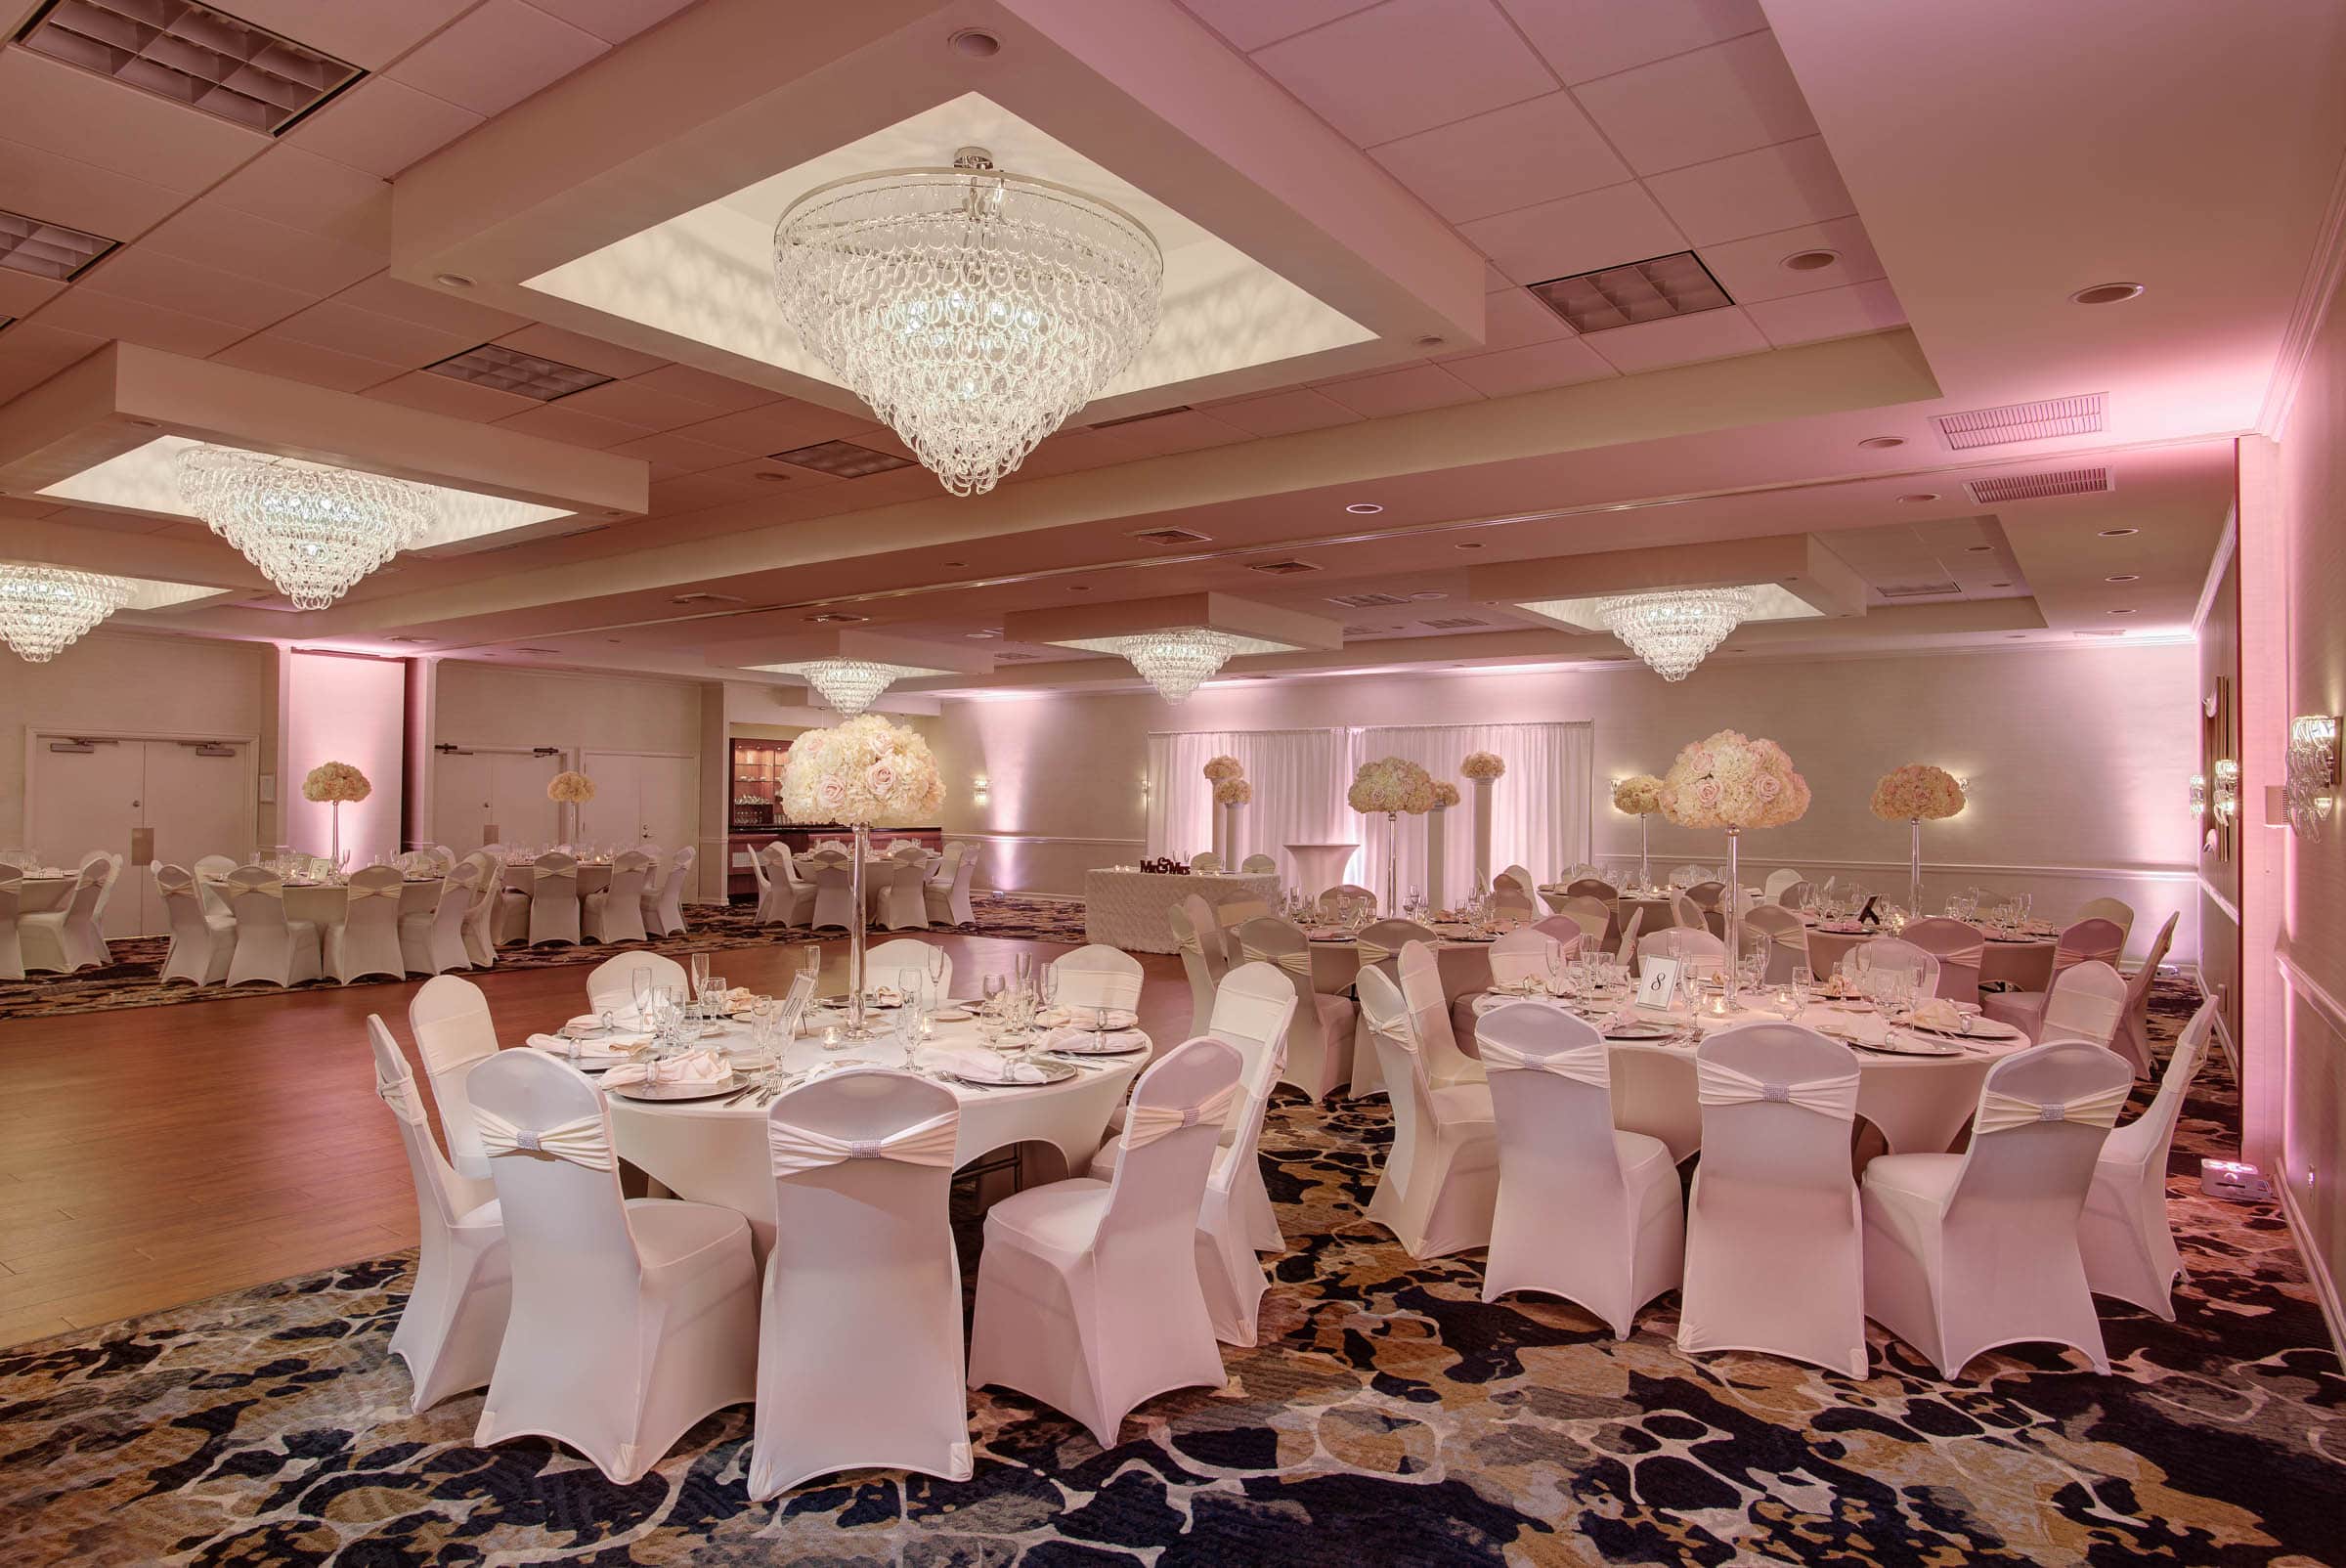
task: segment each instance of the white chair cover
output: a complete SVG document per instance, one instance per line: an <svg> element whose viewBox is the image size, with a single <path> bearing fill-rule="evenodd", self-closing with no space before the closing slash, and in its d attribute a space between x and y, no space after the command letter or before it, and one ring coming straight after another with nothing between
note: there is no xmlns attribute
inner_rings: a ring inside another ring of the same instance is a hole
<svg viewBox="0 0 2346 1568"><path fill-rule="evenodd" d="M409 1023L440 1113L442 1135L453 1169L472 1187L460 1195L465 1207L490 1200L490 1169L467 1088L471 1068L498 1053L498 1039L484 994L476 984L458 976L441 976L425 981L409 1004Z"/></svg>
<svg viewBox="0 0 2346 1568"><path fill-rule="evenodd" d="M947 923L958 927L976 924L971 890L979 860L976 853L964 852L967 847L956 843L948 847L949 882L941 882L935 875L925 885L924 895L930 920L934 923Z"/></svg>
<svg viewBox="0 0 2346 1568"><path fill-rule="evenodd" d="M879 880L879 923L888 930L926 930L930 924L926 897L927 870L921 860L905 857L895 864L872 868L871 874Z"/></svg>
<svg viewBox="0 0 2346 1568"><path fill-rule="evenodd" d="M2073 966L2056 976L2051 992L2046 995L2041 1024L2034 1033L2039 1044L2057 1039L2079 1039L2107 1047L2110 1045L2121 1022L2127 1000L2127 981L2106 962L2088 961Z"/></svg>
<svg viewBox="0 0 2346 1568"><path fill-rule="evenodd" d="M322 953L319 930L313 922L289 920L284 914L282 882L274 874L254 865L232 871L225 890L237 927L236 948L227 982L232 985L258 980L285 986L322 977Z"/></svg>
<svg viewBox="0 0 2346 1568"><path fill-rule="evenodd" d="M1500 1006L1483 1019L1480 1041L1496 1127L1499 1177L1482 1296L1487 1303L1514 1290L1538 1290L1580 1303L1627 1338L1639 1306L1680 1284L1684 1239L1677 1173L1661 1140L1614 1128L1607 1045L1591 1025L1552 1007L1521 1001Z"/></svg>
<svg viewBox="0 0 2346 1568"><path fill-rule="evenodd" d="M196 879L198 892L205 904L207 915L229 916L231 912L222 886L231 873L237 869L238 862L228 855L211 854L196 858L192 868Z"/></svg>
<svg viewBox="0 0 2346 1568"><path fill-rule="evenodd" d="M1614 910L1611 901L1586 893L1573 893L1556 905L1554 911L1557 916L1571 920L1590 944L1603 944L1616 928Z"/></svg>
<svg viewBox="0 0 2346 1568"><path fill-rule="evenodd" d="M462 928L464 948L473 968L494 968L498 943L495 926L503 895L503 860L500 852L485 849L468 854L463 862L477 868L477 878Z"/></svg>
<svg viewBox="0 0 2346 1568"><path fill-rule="evenodd" d="M2122 900L2114 897L2105 896L2092 899L2079 906L2073 918L2077 922L2095 919L2107 921L2118 928L2118 941L2121 952L2137 917L2134 908ZM2112 955L2106 960L2115 964L2117 955Z"/></svg>
<svg viewBox="0 0 2346 1568"><path fill-rule="evenodd" d="M1866 1311L1885 1328L1922 1352L1945 1377L1958 1375L1969 1362L1990 1348L2025 1341L2049 1341L2077 1348L2100 1373L2109 1371L2079 1247L2080 1220L2099 1155L2133 1080L2127 1063L2099 1044L2064 1039L2008 1055L1990 1067L1966 1154L1883 1155L1868 1164L1863 1185Z"/></svg>
<svg viewBox="0 0 2346 1568"><path fill-rule="evenodd" d="M1776 900L1788 889L1803 881L1803 874L1795 868L1781 867L1769 873L1762 886L1763 896L1770 901Z"/></svg>
<svg viewBox="0 0 2346 1568"><path fill-rule="evenodd" d="M12 863L0 868L0 980L13 980L25 979L19 926L22 871ZM164 980L172 978L166 969Z"/></svg>
<svg viewBox="0 0 2346 1568"><path fill-rule="evenodd" d="M1673 926L1636 938L1634 951L1640 974L1648 958L1676 958L1689 976L1721 973L1726 960L1724 941L1708 931L1681 926Z"/></svg>
<svg viewBox="0 0 2346 1568"><path fill-rule="evenodd" d="M577 1449L616 1484L630 1484L651 1468L685 1430L716 1410L754 1398L758 1342L758 1285L747 1220L732 1210L706 1204L622 1198L600 1092L573 1067L542 1052L500 1052L475 1069L468 1084L483 1129L511 1258L512 1308L474 1439L482 1447L526 1434L548 1438ZM598 1140L605 1164L580 1153Z"/></svg>
<svg viewBox="0 0 2346 1568"><path fill-rule="evenodd" d="M1220 857L1212 851L1201 851L1192 856L1189 863L1194 872L1219 872L1222 868Z"/></svg>
<svg viewBox="0 0 2346 1568"><path fill-rule="evenodd" d="M114 872L112 859L95 851L78 870L75 886L63 908L19 913L16 921L21 949L21 967L28 973L68 973L109 962L109 951L97 924L97 908Z"/></svg>
<svg viewBox="0 0 2346 1568"><path fill-rule="evenodd" d="M775 1182L776 1239L762 1280L756 1418L747 1481L752 1499L767 1499L819 1475L849 1468L907 1469L959 1481L972 1475L962 1339L960 1273L947 1205L960 1116L952 1091L906 1073L851 1069L802 1087L778 1099L767 1116L768 1143Z"/></svg>
<svg viewBox="0 0 2346 1568"><path fill-rule="evenodd" d="M1209 922L1212 917L1211 906L1195 894L1168 909L1168 925L1177 945L1191 992L1191 1019L1186 1034L1203 1033L1201 1025L1211 1018L1215 989L1230 967L1218 931L1209 926L1201 937L1198 912L1200 908Z"/></svg>
<svg viewBox="0 0 2346 1568"><path fill-rule="evenodd" d="M640 972L649 975L652 986L683 989L690 983L686 967L673 958L655 952L638 950L621 953L596 965L586 978L587 1011L597 1015L612 1013L617 1021L635 1027L641 1024L634 997L634 976Z"/></svg>
<svg viewBox="0 0 2346 1568"><path fill-rule="evenodd" d="M932 983L929 977L933 959L941 954L943 961L939 977L934 982L935 994L934 1001L940 1004L951 995L954 974L951 954L939 944L913 938L895 938L871 945L866 951L865 972L867 987L890 986L904 994L925 994Z"/></svg>
<svg viewBox="0 0 2346 1568"><path fill-rule="evenodd" d="M463 930L476 901L479 867L469 860L445 870L432 908L401 913L398 926L403 967L408 975L432 975L473 967ZM419 851L416 858L437 864L438 856Z"/></svg>
<svg viewBox="0 0 2346 1568"><path fill-rule="evenodd" d="M1859 1066L1848 1048L1792 1024L1759 1023L1717 1030L1697 1047L1702 1153L1690 1198L1678 1341L1683 1354L1744 1349L1788 1356L1862 1378L1866 1373L1858 1196L1850 1175L1849 1145Z"/></svg>
<svg viewBox="0 0 2346 1568"><path fill-rule="evenodd" d="M2160 967L2169 949L2180 916L2172 912L2154 938L2144 961L2128 984L2124 1010L2111 1046L2134 1065L2138 1077L2148 1077L2152 1069L2148 1025L2149 999Z"/></svg>
<svg viewBox="0 0 2346 1568"><path fill-rule="evenodd" d="M413 1280L388 1348L407 1363L412 1380L411 1412L420 1413L449 1396L488 1384L508 1321L510 1270L499 1210L493 1201L466 1206L470 1187L456 1176L433 1142L412 1072L379 1016L368 1020L377 1094L395 1115L408 1159L418 1211L420 1244Z"/></svg>
<svg viewBox="0 0 2346 1568"><path fill-rule="evenodd" d="M1114 947L1088 943L1053 961L1059 1005L1079 1022L1088 1022L1086 1015L1102 1010L1124 1012L1137 1011L1143 986L1143 969L1138 959Z"/></svg>
<svg viewBox="0 0 2346 1568"><path fill-rule="evenodd" d="M697 851L692 846L684 846L677 850L673 860L656 884L647 884L644 919L647 936L676 936L686 934L687 924L682 913L682 900L696 863ZM811 904L811 889L804 889L804 895L809 908Z"/></svg>
<svg viewBox="0 0 2346 1568"><path fill-rule="evenodd" d="M365 976L375 974L403 980L408 972L398 930L405 879L398 867L377 864L352 874L344 890L345 903L342 920L323 928L323 967L345 986Z"/></svg>
<svg viewBox="0 0 2346 1568"><path fill-rule="evenodd" d="M1316 912L1321 919L1332 919L1347 905L1364 910L1372 919L1378 907L1376 894L1367 888L1352 884L1341 884L1323 891L1315 901Z"/></svg>
<svg viewBox="0 0 2346 1568"><path fill-rule="evenodd" d="M813 875L815 893L810 924L813 929L850 930L856 915L853 869L843 860L835 864L827 859L816 865Z"/></svg>
<svg viewBox="0 0 2346 1568"><path fill-rule="evenodd" d="M1239 930L1243 961L1270 963L1287 977L1298 1002L1286 1035L1282 1080L1321 1100L1352 1079L1352 1040L1357 1010L1352 999L1319 993L1314 989L1313 955L1301 929L1288 922L1269 916L1247 921Z"/></svg>
<svg viewBox="0 0 2346 1568"><path fill-rule="evenodd" d="M192 872L183 867L155 862L151 867L173 935L158 980L164 983L181 979L199 985L224 982L234 958L237 932L233 916L208 914ZM13 976L8 974L10 954L4 948L14 943L14 905L16 893L13 877L7 891L0 894L0 978L22 978L21 959Z"/></svg>
<svg viewBox="0 0 2346 1568"><path fill-rule="evenodd" d="M1397 963L1397 980L1412 1021L1412 1044L1417 1051L1430 1083L1437 1089L1483 1080L1481 1066L1459 1048L1453 1024L1451 1003L1444 990L1438 955L1427 941L1407 942Z"/></svg>
<svg viewBox="0 0 2346 1568"><path fill-rule="evenodd" d="M1846 971L1852 976L1878 972L1906 974L1915 977L1916 994L1927 997L1938 994L1939 963L1933 954L1899 936L1880 936L1852 945L1845 958Z"/></svg>
<svg viewBox="0 0 2346 1568"><path fill-rule="evenodd" d="M1977 1005L1979 1001L1979 977L1985 954L1985 936L1978 928L1945 917L1930 917L1910 922L1901 933L1901 940L1935 959L1936 975L1933 994L1960 1004Z"/></svg>
<svg viewBox="0 0 2346 1568"><path fill-rule="evenodd" d="M1277 861L1271 855L1257 852L1246 856L1241 862L1240 870L1245 873L1259 875L1277 874Z"/></svg>
<svg viewBox="0 0 2346 1568"><path fill-rule="evenodd" d="M1113 1447L1123 1416L1149 1398L1180 1387L1221 1387L1226 1378L1198 1279L1195 1235L1217 1141L1216 1123L1200 1114L1192 1122L1127 1150L1109 1183L1083 1177L1030 1189L996 1203L986 1218L968 1373L969 1384L1006 1386L1063 1411L1083 1424L1104 1448ZM1141 1074L1131 1100L1134 1118L1204 1107L1238 1083L1241 1063L1237 1048L1200 1036L1174 1049Z"/></svg>
<svg viewBox="0 0 2346 1568"><path fill-rule="evenodd" d="M531 869L528 917L528 945L535 946L546 943L577 944L582 937L581 915L576 857L565 853L551 852L537 857Z"/></svg>
<svg viewBox="0 0 2346 1568"><path fill-rule="evenodd" d="M2204 1002L2181 1034L2151 1104L2144 1114L2112 1131L2103 1146L2080 1221L2078 1235L2088 1285L2094 1293L2130 1302L2172 1322L2172 1287L2185 1271L2170 1230L2167 1188L2169 1150L2190 1086L2204 1059L2219 1005L2212 999Z"/></svg>
<svg viewBox="0 0 2346 1568"><path fill-rule="evenodd" d="M1744 918L1745 931L1763 936L1767 943L1764 981L1771 986L1790 983L1796 969L1809 968L1813 977L1805 925L1794 911L1772 904L1762 904L1749 911Z"/></svg>
<svg viewBox="0 0 2346 1568"><path fill-rule="evenodd" d="M1413 1258L1425 1259L1489 1243L1499 1182L1499 1159L1490 1087L1477 1080L1438 1088L1430 1076L1416 1026L1418 1020L1400 988L1373 970L1362 974L1357 989L1383 1066L1393 1104L1394 1137L1367 1215L1391 1230ZM1447 1028L1447 1009L1433 1009Z"/></svg>
<svg viewBox="0 0 2346 1568"><path fill-rule="evenodd" d="M607 888L582 895L582 929L585 938L597 943L647 940L649 936L643 916L643 900L655 863L652 856L640 850L628 850L614 857Z"/></svg>

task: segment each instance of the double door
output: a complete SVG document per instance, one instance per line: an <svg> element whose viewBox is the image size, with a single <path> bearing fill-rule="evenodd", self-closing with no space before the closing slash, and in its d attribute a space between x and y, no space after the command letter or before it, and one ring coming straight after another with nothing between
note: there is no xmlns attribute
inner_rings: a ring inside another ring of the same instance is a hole
<svg viewBox="0 0 2346 1568"><path fill-rule="evenodd" d="M254 762L250 744L242 741L152 740L37 736L31 763L25 845L51 863L72 868L92 849L124 855L124 869L108 901L102 928L109 938L167 933L169 922L147 867L153 860L190 867L204 856L220 854L247 863L254 853Z"/></svg>
<svg viewBox="0 0 2346 1568"><path fill-rule="evenodd" d="M579 808L579 838L599 845L645 845L673 851L693 843L697 834L698 760L690 756L587 751L582 754L581 769L595 783L595 799Z"/></svg>
<svg viewBox="0 0 2346 1568"><path fill-rule="evenodd" d="M558 840L557 806L546 798L546 786L564 767L560 753L529 750L456 750L436 753L433 801L433 842L449 846L461 854L490 842L543 847Z"/></svg>

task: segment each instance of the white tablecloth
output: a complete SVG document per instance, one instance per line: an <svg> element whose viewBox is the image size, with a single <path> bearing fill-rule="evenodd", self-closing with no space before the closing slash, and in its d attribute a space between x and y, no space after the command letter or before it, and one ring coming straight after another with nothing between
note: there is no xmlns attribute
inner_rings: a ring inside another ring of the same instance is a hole
<svg viewBox="0 0 2346 1568"><path fill-rule="evenodd" d="M1168 911L1194 893L1216 905L1252 898L1271 904L1279 895L1279 881L1275 875L1231 873L1183 875L1096 868L1085 873L1086 935L1089 941L1137 952L1178 952L1167 918Z"/></svg>

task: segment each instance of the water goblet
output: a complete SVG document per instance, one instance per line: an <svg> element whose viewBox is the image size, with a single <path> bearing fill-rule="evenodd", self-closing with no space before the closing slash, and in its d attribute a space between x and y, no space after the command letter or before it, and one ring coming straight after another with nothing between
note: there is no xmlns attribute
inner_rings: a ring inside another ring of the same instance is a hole
<svg viewBox="0 0 2346 1568"><path fill-rule="evenodd" d="M698 995L709 979L712 965L712 955L705 952L695 952L688 955L688 968L694 995Z"/></svg>

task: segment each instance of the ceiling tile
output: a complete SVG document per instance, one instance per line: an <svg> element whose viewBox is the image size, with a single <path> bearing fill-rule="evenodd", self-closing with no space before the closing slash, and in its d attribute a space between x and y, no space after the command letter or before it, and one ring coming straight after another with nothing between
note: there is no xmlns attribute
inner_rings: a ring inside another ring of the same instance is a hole
<svg viewBox="0 0 2346 1568"><path fill-rule="evenodd" d="M1610 377L1617 373L1614 367L1591 350L1586 339L1565 338L1468 358L1444 361L1444 369L1488 397L1500 397L1549 387Z"/></svg>
<svg viewBox="0 0 2346 1568"><path fill-rule="evenodd" d="M607 51L609 45L594 35L517 0L488 0L390 68L390 78L487 116L498 114Z"/></svg>
<svg viewBox="0 0 2346 1568"><path fill-rule="evenodd" d="M1698 254L1732 298L1742 304L1846 285L1884 277L1884 269L1858 218L1852 217L1801 226L1733 242L1703 247ZM1786 256L1812 249L1838 250L1841 259L1831 265L1809 271L1794 271L1781 266Z"/></svg>
<svg viewBox="0 0 2346 1568"><path fill-rule="evenodd" d="M616 455L637 457L679 473L690 473L727 466L740 460L738 452L669 432L641 437L610 449Z"/></svg>
<svg viewBox="0 0 2346 1568"><path fill-rule="evenodd" d="M153 231L145 242L157 251L233 273L262 279L321 295L335 293L380 269L380 258L372 251L276 224L206 200L187 206Z"/></svg>
<svg viewBox="0 0 2346 1568"><path fill-rule="evenodd" d="M280 145L243 166L207 194L206 199L308 233L381 251L388 250L390 238L390 188L385 179L289 145Z"/></svg>
<svg viewBox="0 0 2346 1568"><path fill-rule="evenodd" d="M467 9L476 0L398 0L394 3L322 5L316 0L232 0L223 7L248 22L347 62L376 70Z"/></svg>
<svg viewBox="0 0 2346 1568"><path fill-rule="evenodd" d="M1763 31L1576 87L1580 102L1637 172L1644 175L1693 164L1817 133L1815 123L1772 33Z"/></svg>
<svg viewBox="0 0 2346 1568"><path fill-rule="evenodd" d="M781 400L776 392L685 365L670 364L627 379L635 385L695 402L708 411L734 413Z"/></svg>
<svg viewBox="0 0 2346 1568"><path fill-rule="evenodd" d="M64 281L37 277L11 269L0 269L0 318L28 316L34 309L66 286Z"/></svg>
<svg viewBox="0 0 2346 1568"><path fill-rule="evenodd" d="M718 478L707 473L694 473L681 478L654 481L649 488L648 514L658 516L687 512L748 499L753 494L766 491L787 492L789 483L752 485L735 479Z"/></svg>
<svg viewBox="0 0 2346 1568"><path fill-rule="evenodd" d="M611 44L621 43L690 5L694 0L530 0L538 8Z"/></svg>
<svg viewBox="0 0 2346 1568"><path fill-rule="evenodd" d="M1809 137L1653 176L1645 182L1667 213L1697 245L1712 244L1848 215L1855 206L1821 137Z"/></svg>
<svg viewBox="0 0 2346 1568"><path fill-rule="evenodd" d="M1630 182L1459 226L1463 235L1519 283L1532 283L1687 249L1687 240L1640 185Z"/></svg>
<svg viewBox="0 0 2346 1568"><path fill-rule="evenodd" d="M292 338L263 333L245 339L232 347L212 356L214 362L347 391L360 391L400 373L403 367L335 351Z"/></svg>
<svg viewBox="0 0 2346 1568"><path fill-rule="evenodd" d="M361 82L287 133L287 142L345 164L387 179L413 163L482 123L485 116L384 76Z"/></svg>
<svg viewBox="0 0 2346 1568"><path fill-rule="evenodd" d="M1289 91L1359 145L1371 146L1553 90L1555 81L1490 0L1390 0L1384 4L1262 49L1251 57Z"/></svg>
<svg viewBox="0 0 2346 1568"><path fill-rule="evenodd" d="M1446 219L1462 222L1618 183L1630 177L1627 166L1607 146L1570 95L1558 91L1377 147L1374 157Z"/></svg>
<svg viewBox="0 0 2346 1568"><path fill-rule="evenodd" d="M540 405L498 421L499 426L577 446L601 449L637 439L647 432L640 426L606 418L571 409L569 398Z"/></svg>
<svg viewBox="0 0 2346 1568"><path fill-rule="evenodd" d="M614 377L630 377L659 368L664 362L658 358L549 325L536 324L495 339L503 346Z"/></svg>
<svg viewBox="0 0 2346 1568"><path fill-rule="evenodd" d="M0 331L0 402L5 402L104 346L105 339L22 320Z"/></svg>
<svg viewBox="0 0 2346 1568"><path fill-rule="evenodd" d="M190 195L204 190L245 160L271 146L271 138L111 79L101 77L17 47L0 49L0 105L6 105L11 134L38 148Z"/></svg>
<svg viewBox="0 0 2346 1568"><path fill-rule="evenodd" d="M429 365L475 346L468 335L453 333L349 305L338 297L311 307L276 325L274 332L324 347L408 369Z"/></svg>
<svg viewBox="0 0 2346 1568"><path fill-rule="evenodd" d="M765 457L745 460L694 476L731 484L739 494L753 494L765 497L784 497L818 488L849 483L838 476ZM778 480L766 476L778 475L784 476Z"/></svg>
<svg viewBox="0 0 2346 1568"><path fill-rule="evenodd" d="M1771 346L1754 324L1738 309L1729 308L1649 322L1597 333L1579 339L1627 374L1680 364L1730 357L1764 350Z"/></svg>
<svg viewBox="0 0 2346 1568"><path fill-rule="evenodd" d="M852 439L866 422L854 415L794 399L786 400L682 427L674 433L749 455L764 455L833 439Z"/></svg>
<svg viewBox="0 0 2346 1568"><path fill-rule="evenodd" d="M250 328L109 294L73 287L45 307L37 320L50 327L105 338L122 340L196 358L207 357L246 336Z"/></svg>
<svg viewBox="0 0 2346 1568"><path fill-rule="evenodd" d="M662 431L706 420L712 413L707 406L645 386L637 378L612 380L563 398L563 407L630 424L649 431Z"/></svg>
<svg viewBox="0 0 2346 1568"><path fill-rule="evenodd" d="M1422 363L1340 382L1321 385L1318 390L1338 403L1368 417L1384 417L1480 399L1481 394L1432 364Z"/></svg>
<svg viewBox="0 0 2346 1568"><path fill-rule="evenodd" d="M237 325L248 330L258 330L313 303L315 295L221 271L161 253L143 244L133 244L109 255L74 284L77 289L118 296Z"/></svg>
<svg viewBox="0 0 2346 1568"><path fill-rule="evenodd" d="M538 406L534 399L433 373L414 371L365 389L366 395L450 416L485 422L498 420Z"/></svg>
<svg viewBox="0 0 2346 1568"><path fill-rule="evenodd" d="M1882 279L1840 287L1747 304L1747 313L1773 344L1781 346L1890 328L1905 324L1905 314L1890 283Z"/></svg>
<svg viewBox="0 0 2346 1568"><path fill-rule="evenodd" d="M333 296L336 302L424 326L464 338L468 347L484 343L528 326L527 319L480 304L456 292L445 292L396 280L386 272L365 279Z"/></svg>
<svg viewBox="0 0 2346 1568"><path fill-rule="evenodd" d="M1310 388L1300 388L1265 396L1209 405L1206 410L1218 420L1259 437L1277 436L1360 421L1361 415Z"/></svg>
<svg viewBox="0 0 2346 1568"><path fill-rule="evenodd" d="M1484 342L1450 353L1433 356L1436 363L1448 363L1570 336L1573 330L1552 311L1522 288L1511 285L1505 292L1485 295L1486 317Z"/></svg>
<svg viewBox="0 0 2346 1568"><path fill-rule="evenodd" d="M17 141L0 139L0 207L120 240L129 240L160 222L187 200L184 194Z"/></svg>
<svg viewBox="0 0 2346 1568"><path fill-rule="evenodd" d="M1697 49L1768 26L1759 0L1499 0L1552 68L1569 83L1578 83Z"/></svg>
<svg viewBox="0 0 2346 1568"><path fill-rule="evenodd" d="M1368 8L1378 0L1182 0L1187 9L1241 50L1252 51L1274 41Z"/></svg>

